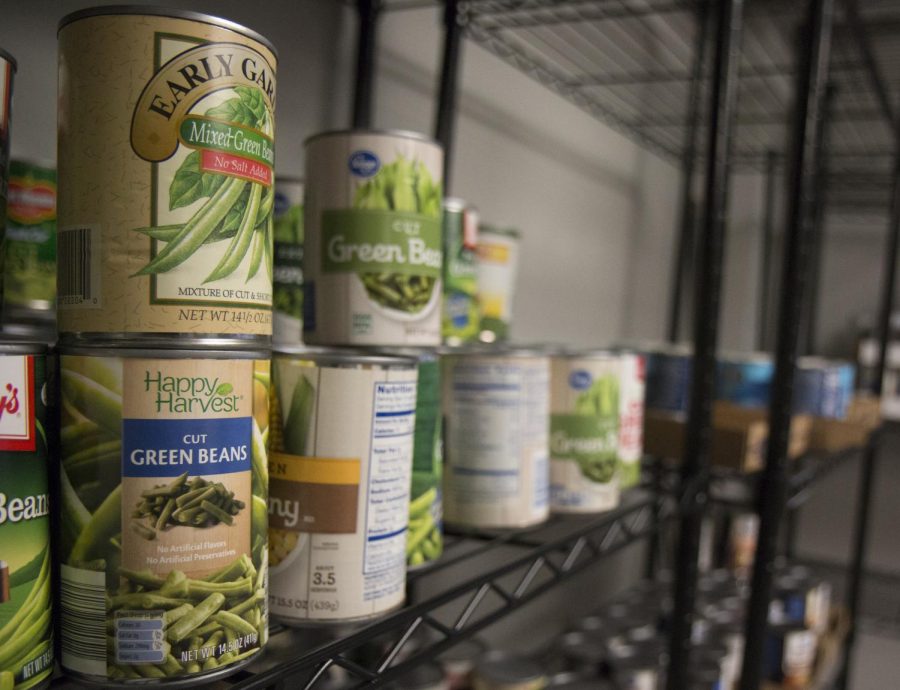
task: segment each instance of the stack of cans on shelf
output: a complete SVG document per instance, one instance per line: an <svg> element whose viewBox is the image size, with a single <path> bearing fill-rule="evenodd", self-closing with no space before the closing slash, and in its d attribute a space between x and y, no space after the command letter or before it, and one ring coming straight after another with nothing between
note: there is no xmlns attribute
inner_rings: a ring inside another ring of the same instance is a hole
<svg viewBox="0 0 900 690"><path fill-rule="evenodd" d="M267 639L267 515L270 364L276 53L270 42L252 31L216 17L148 8L109 7L79 12L62 19L59 35L59 268L61 523L59 543L61 663L67 673L103 684L161 679L192 681L233 672L259 654Z"/></svg>

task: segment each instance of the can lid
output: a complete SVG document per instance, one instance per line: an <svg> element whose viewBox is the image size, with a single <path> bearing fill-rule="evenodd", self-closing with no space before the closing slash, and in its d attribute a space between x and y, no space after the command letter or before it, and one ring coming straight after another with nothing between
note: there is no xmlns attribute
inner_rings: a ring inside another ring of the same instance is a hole
<svg viewBox="0 0 900 690"><path fill-rule="evenodd" d="M106 343L62 342L56 347L60 354L85 356L162 359L268 359L270 350L249 346L237 347L229 343L208 344L200 345L178 340L173 342L152 340L150 341L117 341Z"/></svg>
<svg viewBox="0 0 900 690"><path fill-rule="evenodd" d="M298 359L306 359L317 364L330 365L371 365L403 369L411 369L417 367L417 362L413 357L381 354L367 354L365 350L346 348L340 348L278 345L273 350L273 354L277 356L287 356Z"/></svg>
<svg viewBox="0 0 900 690"><path fill-rule="evenodd" d="M58 31L62 30L67 25L80 20L92 17L112 15L143 15L169 17L204 23L234 31L265 45L277 57L277 50L272 42L257 32L233 21L212 15L191 11L161 7L128 5L112 5L88 8L65 15L58 24Z"/></svg>
<svg viewBox="0 0 900 690"><path fill-rule="evenodd" d="M41 355L46 354L49 348L47 343L33 340L14 340L10 339L4 334L0 340L0 355Z"/></svg>
<svg viewBox="0 0 900 690"><path fill-rule="evenodd" d="M356 135L379 136L387 136L415 140L431 144L443 150L442 144L436 139L425 134L409 130L397 129L377 129L352 128L344 129L328 130L314 134L306 138L303 143L305 147L317 139L339 136Z"/></svg>
<svg viewBox="0 0 900 690"><path fill-rule="evenodd" d="M424 362L437 361L439 353L438 348L423 346L419 347L413 346L401 346L393 347L386 346L368 349L364 352L373 352L379 355L395 357L413 358L420 362Z"/></svg>
<svg viewBox="0 0 900 690"><path fill-rule="evenodd" d="M521 235L520 231L515 228L503 226L498 226L483 222L479 224L479 235L496 235L510 237L516 239L520 239Z"/></svg>
<svg viewBox="0 0 900 690"><path fill-rule="evenodd" d="M544 675L539 665L533 661L501 651L497 650L486 653L477 664L475 672L477 676L489 681L507 684L520 683L541 679Z"/></svg>
<svg viewBox="0 0 900 690"><path fill-rule="evenodd" d="M535 358L546 358L548 354L538 349L529 347L506 344L469 343L463 345L450 347L450 346L441 347L438 351L443 356L464 356L472 355L490 357Z"/></svg>
<svg viewBox="0 0 900 690"><path fill-rule="evenodd" d="M467 207L467 202L461 198L455 197L444 197L442 202L444 210L455 211L464 211Z"/></svg>
<svg viewBox="0 0 900 690"><path fill-rule="evenodd" d="M17 60L7 51L0 46L0 57L10 63L13 71L17 71Z"/></svg>

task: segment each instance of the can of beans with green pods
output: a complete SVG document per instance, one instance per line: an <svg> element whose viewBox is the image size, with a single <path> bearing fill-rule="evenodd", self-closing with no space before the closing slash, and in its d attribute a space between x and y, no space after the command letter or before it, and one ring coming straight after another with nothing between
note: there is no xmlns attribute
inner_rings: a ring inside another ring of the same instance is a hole
<svg viewBox="0 0 900 690"><path fill-rule="evenodd" d="M3 315L5 321L20 323L50 321L55 318L56 290L56 204L57 188L55 167L48 163L14 159L10 161L9 172L6 239L6 269L3 275Z"/></svg>
<svg viewBox="0 0 900 690"><path fill-rule="evenodd" d="M309 344L326 345L433 346L440 345L442 280L442 244L441 239L443 150L437 142L415 133L357 130L319 134L306 141L306 183L304 275L304 337Z"/></svg>
<svg viewBox="0 0 900 690"><path fill-rule="evenodd" d="M480 223L477 244L477 275L481 321L479 339L485 342L494 342L503 341L508 338L512 316L512 302L518 269L520 236L517 230Z"/></svg>
<svg viewBox="0 0 900 690"><path fill-rule="evenodd" d="M46 344L19 342L4 339L0 344L0 687L4 690L31 688L49 683L54 663L52 624L51 563L49 477L50 450L47 437L52 431L53 386L48 380L48 358Z"/></svg>
<svg viewBox="0 0 900 690"><path fill-rule="evenodd" d="M61 591L60 602L61 664L68 674L103 685L173 681L193 683L231 673L259 654L268 636L267 587L267 450L270 364L268 351L225 349L215 340L202 343L209 349L173 350L171 342L157 341L149 348L142 346L109 348L64 346L60 348L61 428L60 480L62 525L59 541Z"/></svg>
<svg viewBox="0 0 900 690"><path fill-rule="evenodd" d="M477 341L480 323L476 254L478 234L478 211L460 199L448 198L444 200L443 221L443 281L442 336L444 342L450 346Z"/></svg>
<svg viewBox="0 0 900 690"><path fill-rule="evenodd" d="M8 169L10 150L10 128L13 81L17 66L16 60L7 52L0 47L0 272L5 272L5 234L7 195ZM3 281L0 281L0 302L3 297Z"/></svg>
<svg viewBox="0 0 900 690"><path fill-rule="evenodd" d="M418 362L418 371L411 493L409 534L406 551L408 569L415 569L429 566L439 558L443 550L442 523L442 479L443 447L441 414L440 365L438 351L426 348L392 348L385 353L411 358Z"/></svg>
<svg viewBox="0 0 900 690"><path fill-rule="evenodd" d="M417 371L415 359L326 348L277 348L273 355L273 374L269 520L270 608L273 618L291 626L338 624L370 620L402 605L405 595L406 554L410 485L415 429Z"/></svg>
<svg viewBox="0 0 900 690"><path fill-rule="evenodd" d="M61 182L58 209L58 302L60 331L68 342L152 340L162 334L187 340L227 336L237 343L267 345L272 331L272 229L276 52L269 41L254 32L227 20L202 14L143 6L112 6L81 10L62 19L59 31L59 106L58 167Z"/></svg>
<svg viewBox="0 0 900 690"><path fill-rule="evenodd" d="M303 218L303 204L304 186L302 180L279 175L276 179L273 212L274 242L273 313L273 342L296 345L303 341L303 275L302 268L304 229Z"/></svg>
<svg viewBox="0 0 900 690"><path fill-rule="evenodd" d="M505 348L471 345L442 350L442 406L445 432L444 501L444 519L449 524L467 529L500 529L530 526L544 521L549 513L548 427L549 423L549 358L541 351L523 348Z"/></svg>
<svg viewBox="0 0 900 690"><path fill-rule="evenodd" d="M586 513L610 510L618 506L620 497L619 474L619 429L621 370L621 358L609 351L575 351L555 355L551 362L550 405L551 509L556 512Z"/></svg>

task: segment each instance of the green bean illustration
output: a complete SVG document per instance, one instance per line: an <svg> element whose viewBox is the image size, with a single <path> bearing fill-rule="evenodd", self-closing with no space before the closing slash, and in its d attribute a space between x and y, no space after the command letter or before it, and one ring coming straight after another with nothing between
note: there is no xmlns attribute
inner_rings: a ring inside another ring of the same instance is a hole
<svg viewBox="0 0 900 690"><path fill-rule="evenodd" d="M406 549L407 563L414 567L436 559L442 550L442 541L441 532L433 513L433 507L438 498L437 487L431 487L415 498L410 505L410 515Z"/></svg>
<svg viewBox="0 0 900 690"><path fill-rule="evenodd" d="M425 165L420 161L411 161L402 156L383 166L377 174L357 189L354 200L354 209L391 210L399 212L417 213L432 218L440 218L442 196L441 185L435 183ZM430 301L437 281L435 277L414 274L410 275L385 272L369 273L360 273L360 278L370 298L385 307L414 314L422 310Z"/></svg>
<svg viewBox="0 0 900 690"><path fill-rule="evenodd" d="M256 217L262 194L262 188L260 184L251 183L252 187L250 197L239 229L219 263L204 281L204 283L212 282L228 276L234 272L248 251L254 232Z"/></svg>

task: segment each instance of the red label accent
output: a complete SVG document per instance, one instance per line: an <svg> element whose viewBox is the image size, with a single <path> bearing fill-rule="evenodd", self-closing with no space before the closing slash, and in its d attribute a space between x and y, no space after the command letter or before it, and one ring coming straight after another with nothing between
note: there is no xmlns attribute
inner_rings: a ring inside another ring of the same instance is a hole
<svg viewBox="0 0 900 690"><path fill-rule="evenodd" d="M7 215L13 220L24 223L35 223L53 220L56 218L56 190L52 186L21 184L17 180L9 179Z"/></svg>
<svg viewBox="0 0 900 690"><path fill-rule="evenodd" d="M206 172L217 172L241 178L253 182L261 183L268 186L272 184L272 170L259 162L222 152L205 149L201 149L201 169Z"/></svg>
<svg viewBox="0 0 900 690"><path fill-rule="evenodd" d="M4 415L25 415L25 436L0 436L0 451L26 451L33 452L36 448L35 423L34 376L34 366L33 357L26 356L26 379L24 383L25 390L21 390L13 383L7 382L0 384L0 421Z"/></svg>

